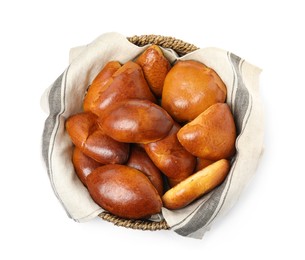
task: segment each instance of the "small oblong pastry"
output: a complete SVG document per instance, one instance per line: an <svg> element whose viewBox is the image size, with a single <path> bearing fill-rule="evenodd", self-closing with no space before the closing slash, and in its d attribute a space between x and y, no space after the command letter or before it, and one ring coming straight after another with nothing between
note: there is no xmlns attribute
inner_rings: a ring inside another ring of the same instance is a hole
<svg viewBox="0 0 305 260"><path fill-rule="evenodd" d="M72 159L73 164L77 175L83 184L86 186L86 179L89 174L95 169L101 166L102 166L102 164L94 160L83 153L79 148L75 146L73 150Z"/></svg>
<svg viewBox="0 0 305 260"><path fill-rule="evenodd" d="M117 216L130 219L148 218L152 215L161 212L162 203L161 199L157 191L153 185L145 175L136 169L123 165L113 164L115 165L108 165L102 166L94 170L87 178L87 186L90 194L94 201L104 209Z"/></svg>
<svg viewBox="0 0 305 260"><path fill-rule="evenodd" d="M152 93L144 77L143 71L139 65L134 62L130 61L126 63L113 74L112 77L103 88L99 95L95 100L92 105L91 111L97 115L102 116L108 113L107 110L118 103L125 100L130 99L137 99L148 100L155 103L156 99Z"/></svg>
<svg viewBox="0 0 305 260"><path fill-rule="evenodd" d="M213 189L222 183L227 175L230 169L230 165L229 161L225 159L221 159L194 174L190 176L186 179L179 183L164 194L162 198L164 206L169 209L173 209L173 210L182 208L188 205L195 200Z"/></svg>
<svg viewBox="0 0 305 260"><path fill-rule="evenodd" d="M146 143L159 140L167 135L173 125L173 121L166 111L159 106L147 100L131 99L119 103L108 111L107 115L98 119L98 123L105 133L114 139L120 142L131 143Z"/></svg>
<svg viewBox="0 0 305 260"><path fill-rule="evenodd" d="M194 168L196 164L196 158L185 149L179 142L177 138L177 133L181 127L176 122L170 131L167 136L162 139L155 142L152 142L144 145L145 150L154 163L167 177L177 181L180 181L186 178L193 173Z"/></svg>
<svg viewBox="0 0 305 260"><path fill-rule="evenodd" d="M192 121L182 127L177 134L178 139L185 149L195 156L215 161L224 158L230 158L235 152L236 129L233 116L229 107L226 103L218 103L211 106Z"/></svg>
<svg viewBox="0 0 305 260"><path fill-rule="evenodd" d="M140 65L143 70L145 78L147 81L149 86L152 91L157 97L161 97L165 78L171 67L170 63L165 57L161 49L156 45L151 45L137 58L136 63Z"/></svg>
<svg viewBox="0 0 305 260"><path fill-rule="evenodd" d="M112 77L115 72L120 68L121 68L121 64L117 61L109 61L104 67L95 78L92 83L87 92L86 96L84 97L83 106L84 111L92 111L98 102L99 95L106 89L104 88L108 87L107 83L113 80Z"/></svg>
<svg viewBox="0 0 305 260"><path fill-rule="evenodd" d="M98 126L96 122L97 116L90 112L84 112L73 115L66 120L66 129L74 145L80 148L83 153L97 161L103 164L109 164L118 163L123 164L128 160L129 152L129 144L119 142L106 135Z"/></svg>
<svg viewBox="0 0 305 260"><path fill-rule="evenodd" d="M221 103L225 101L226 97L226 86L214 70L197 61L187 60L189 61L178 61L172 68L167 75L165 79L162 96L162 106L173 118L176 122L186 122L191 121L210 106L216 103Z"/></svg>
<svg viewBox="0 0 305 260"><path fill-rule="evenodd" d="M163 181L162 176L160 171L157 167L152 161L147 154L143 148L138 145L133 145L131 148L130 155L128 160L126 164L128 166L136 169L140 171L146 175L152 183L158 192L161 197L163 193Z"/></svg>

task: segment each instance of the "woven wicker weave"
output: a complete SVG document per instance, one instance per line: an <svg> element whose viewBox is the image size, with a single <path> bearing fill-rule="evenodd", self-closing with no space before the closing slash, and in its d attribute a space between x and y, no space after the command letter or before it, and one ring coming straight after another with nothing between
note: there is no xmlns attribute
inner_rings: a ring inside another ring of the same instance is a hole
<svg viewBox="0 0 305 260"><path fill-rule="evenodd" d="M173 50L180 56L182 56L193 51L197 50L198 48L192 44L187 43L183 41L172 37L156 35L143 35L139 36L126 37L130 42L138 46L143 46L149 44L155 44L165 48L169 48ZM154 231L159 230L164 230L169 229L169 227L165 220L159 222L155 222L147 220L129 220L118 217L111 214L112 213L104 212L98 216L105 220L111 222L116 225L128 228L146 230Z"/></svg>
<svg viewBox="0 0 305 260"><path fill-rule="evenodd" d="M198 48L192 44L187 43L181 40L177 39L173 37L164 36L156 35L143 35L139 36L135 36L129 37L127 39L131 42L135 44L135 45L142 46L149 44L155 44L161 46L165 48L169 48L177 52L178 55L182 56L193 51L197 50Z"/></svg>

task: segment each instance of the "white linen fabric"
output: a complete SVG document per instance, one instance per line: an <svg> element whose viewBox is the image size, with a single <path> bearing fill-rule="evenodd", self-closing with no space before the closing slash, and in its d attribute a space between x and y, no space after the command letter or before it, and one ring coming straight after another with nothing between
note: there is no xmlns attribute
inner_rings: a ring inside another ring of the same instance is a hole
<svg viewBox="0 0 305 260"><path fill-rule="evenodd" d="M151 218L157 220L164 218L173 231L180 235L195 238L201 238L214 222L218 218L225 215L236 202L241 193L255 172L263 150L263 111L259 93L259 77L261 70L242 59L236 55L227 51L215 48L202 48L180 58L173 50L162 49L172 64L177 60L197 60L214 69L222 79L227 87L227 101L233 113L237 129L238 136L236 142L236 154L232 162L231 170L225 181L217 188L185 208L173 211L162 208L162 213ZM42 139L42 153L48 175L55 194L70 218L80 222L87 221L98 216L103 210L91 198L87 190L79 180L75 173L71 160L73 144L65 130L65 120L71 115L82 111L82 101L88 87L94 78L107 62L111 60L116 60L122 63L133 60L149 46L139 47L129 42L125 36L117 33L107 33L102 35L89 44L71 49L68 67L45 92L41 99L41 107L47 114Z"/></svg>

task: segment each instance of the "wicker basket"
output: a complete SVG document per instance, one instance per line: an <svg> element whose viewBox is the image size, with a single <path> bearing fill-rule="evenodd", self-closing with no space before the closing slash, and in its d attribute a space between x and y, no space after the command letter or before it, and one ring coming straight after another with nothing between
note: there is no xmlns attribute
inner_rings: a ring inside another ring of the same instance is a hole
<svg viewBox="0 0 305 260"><path fill-rule="evenodd" d="M143 35L139 36L126 37L130 42L138 46L143 46L149 44L155 44L165 48L169 48L173 50L180 56L182 56L193 51L197 50L198 48L192 44L187 43L183 41L172 37L155 35ZM147 220L130 220L125 219L115 216L108 212L103 212L98 216L105 220L111 222L116 225L128 228L146 230L154 231L159 230L165 230L169 228L165 220L158 222L151 221Z"/></svg>

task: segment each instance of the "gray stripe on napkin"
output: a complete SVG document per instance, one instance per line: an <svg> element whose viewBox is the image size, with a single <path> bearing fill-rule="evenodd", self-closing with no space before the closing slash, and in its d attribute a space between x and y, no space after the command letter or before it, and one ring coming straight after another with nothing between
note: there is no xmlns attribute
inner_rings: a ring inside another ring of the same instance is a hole
<svg viewBox="0 0 305 260"><path fill-rule="evenodd" d="M215 218L221 209L223 205L226 198L227 192L230 187L232 177L234 173L235 164L236 160L234 159L229 176L221 185L214 190L212 195L206 202L202 204L192 218L189 219L187 223L183 226L175 230L174 231L180 235L188 236L207 225ZM234 76L233 80L234 84L233 88L235 92L235 98L233 103L234 111L233 111L238 135L242 134L242 130L248 120L249 115L251 114L251 109L246 118L245 116L249 105L250 95L242 79L241 69L243 62L241 58L231 53L228 53L228 57L234 71ZM220 200L221 196L224 199ZM221 195L225 192L224 196Z"/></svg>
<svg viewBox="0 0 305 260"><path fill-rule="evenodd" d="M250 100L250 96L249 92L244 83L242 79L242 75L241 70L244 60L234 54L230 53L229 58L229 59L234 67L235 73L236 71L237 83L237 88L235 93L233 113L237 130L237 134L240 134L242 130L245 117L246 113L248 109Z"/></svg>
<svg viewBox="0 0 305 260"><path fill-rule="evenodd" d="M54 145L57 133L59 126L59 116L65 111L65 107L61 105L65 98L65 94L66 80L63 85L64 78L68 71L69 67L66 71L65 71L56 79L51 88L48 97L49 111L49 115L46 120L42 138L42 155L47 168L47 170L53 190L60 203L61 203L67 214L71 219L71 216L53 184L52 168L49 162L49 157L51 160ZM64 87L64 92L62 96L62 87ZM54 130L56 132L53 134Z"/></svg>
<svg viewBox="0 0 305 260"><path fill-rule="evenodd" d="M62 73L55 81L52 86L49 93L48 97L49 111L50 111L48 116L45 122L43 134L42 139L42 155L47 168L49 174L49 160L48 162L49 154L49 149L51 141L51 137L56 124L56 119L61 110L61 89L63 77L64 73Z"/></svg>

